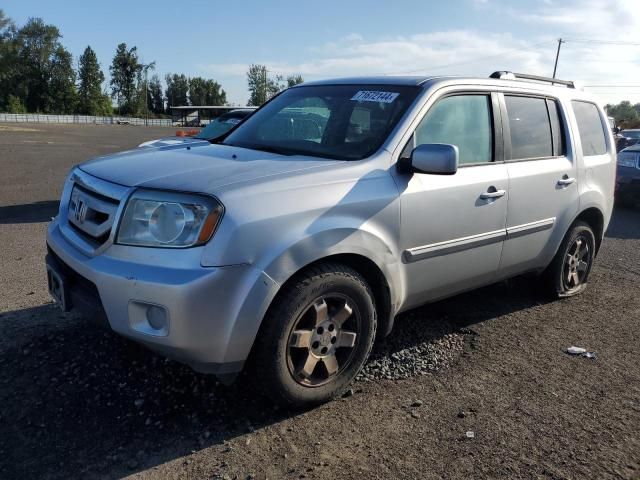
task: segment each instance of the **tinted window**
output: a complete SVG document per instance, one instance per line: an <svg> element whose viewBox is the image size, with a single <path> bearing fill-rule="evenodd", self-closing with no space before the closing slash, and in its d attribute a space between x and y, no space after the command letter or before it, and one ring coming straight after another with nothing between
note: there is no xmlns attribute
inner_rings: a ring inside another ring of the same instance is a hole
<svg viewBox="0 0 640 480"><path fill-rule="evenodd" d="M461 95L446 97L438 101L428 112L416 130L415 135L415 144L442 143L456 145L459 150L459 163L463 164L491 162L492 158L492 122L490 102L490 97L486 95Z"/></svg>
<svg viewBox="0 0 640 480"><path fill-rule="evenodd" d="M547 104L551 125L553 140L553 156L561 156L566 154L564 132L560 118L559 106L557 102L553 100L547 99Z"/></svg>
<svg viewBox="0 0 640 480"><path fill-rule="evenodd" d="M548 113L546 99L538 98L504 95L509 122L511 142L511 159L521 159L545 157L553 157L552 131Z"/></svg>
<svg viewBox="0 0 640 480"><path fill-rule="evenodd" d="M223 144L290 155L296 154L341 159L362 159L374 153L382 144L421 90L420 87L413 87L393 85L322 85L318 86L305 86L288 89L249 117L223 140Z"/></svg>
<svg viewBox="0 0 640 480"><path fill-rule="evenodd" d="M572 101L572 104L577 123L584 156L601 155L606 153L606 144L605 133L598 109L595 104L578 101Z"/></svg>

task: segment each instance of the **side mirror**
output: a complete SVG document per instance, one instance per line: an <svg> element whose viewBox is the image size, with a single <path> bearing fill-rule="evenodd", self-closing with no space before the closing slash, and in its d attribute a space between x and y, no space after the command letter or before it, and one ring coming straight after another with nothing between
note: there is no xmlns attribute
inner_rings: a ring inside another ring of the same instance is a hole
<svg viewBox="0 0 640 480"><path fill-rule="evenodd" d="M435 144L423 144L419 145L412 151L411 158L411 170L418 173L446 175L452 175L457 172L459 155L458 146L447 144Z"/></svg>

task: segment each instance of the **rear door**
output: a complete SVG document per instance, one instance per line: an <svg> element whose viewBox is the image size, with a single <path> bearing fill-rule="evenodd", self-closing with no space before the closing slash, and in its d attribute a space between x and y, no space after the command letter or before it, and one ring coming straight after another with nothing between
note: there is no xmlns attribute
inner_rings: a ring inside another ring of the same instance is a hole
<svg viewBox="0 0 640 480"><path fill-rule="evenodd" d="M509 179L509 201L506 226L507 234L503 250L499 275L505 277L529 270L541 268L550 262L558 246L578 211L579 203L576 158L574 150L566 141L571 138L566 115L559 100L548 97L505 93L500 95L503 126L505 160Z"/></svg>

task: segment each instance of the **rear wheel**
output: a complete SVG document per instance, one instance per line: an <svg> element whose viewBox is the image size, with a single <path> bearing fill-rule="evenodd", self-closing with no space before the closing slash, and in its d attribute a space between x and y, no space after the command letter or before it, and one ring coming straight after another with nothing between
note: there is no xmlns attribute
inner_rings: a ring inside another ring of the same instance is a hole
<svg viewBox="0 0 640 480"><path fill-rule="evenodd" d="M557 298L572 296L582 293L586 289L588 277L595 257L595 236L590 226L583 222L577 222L566 235L554 259L545 272L545 280L549 292Z"/></svg>
<svg viewBox="0 0 640 480"><path fill-rule="evenodd" d="M376 313L372 293L366 282L355 270L340 264L323 264L309 269L293 279L286 285L269 310L256 342L253 361L254 376L259 380L264 391L278 403L297 406L325 402L341 394L361 369L369 354L375 337Z"/></svg>

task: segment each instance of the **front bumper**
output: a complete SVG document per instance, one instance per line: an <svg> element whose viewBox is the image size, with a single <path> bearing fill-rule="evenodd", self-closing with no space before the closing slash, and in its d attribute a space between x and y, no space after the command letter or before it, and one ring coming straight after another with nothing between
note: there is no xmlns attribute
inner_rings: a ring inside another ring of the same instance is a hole
<svg viewBox="0 0 640 480"><path fill-rule="evenodd" d="M640 168L627 167L618 165L617 169L616 184L616 195L640 200Z"/></svg>
<svg viewBox="0 0 640 480"><path fill-rule="evenodd" d="M94 285L97 294L95 310L80 307L71 294L71 307L84 313L103 310L110 327L115 331L169 357L188 364L196 370L221 375L231 375L240 371L249 354L262 319L278 288L277 284L269 276L250 265L218 267L202 267L195 260L200 257L198 249L170 250L112 245L97 256L87 256L70 243L61 231L58 221L54 219L48 227L47 244L52 256L77 277L69 289L75 290L77 284ZM166 312L167 328L158 329L152 328L146 314L148 306L158 306Z"/></svg>

